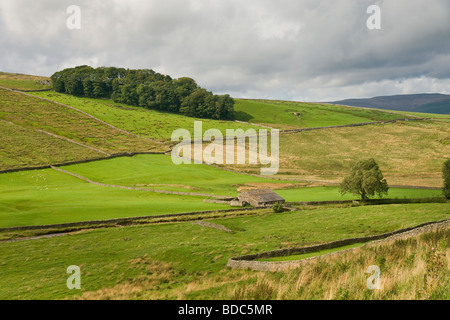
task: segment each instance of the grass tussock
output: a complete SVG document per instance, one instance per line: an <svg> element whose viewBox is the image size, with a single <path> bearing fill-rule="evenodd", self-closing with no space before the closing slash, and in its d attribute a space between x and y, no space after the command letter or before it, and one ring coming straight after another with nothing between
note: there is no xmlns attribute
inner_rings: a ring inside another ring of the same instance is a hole
<svg viewBox="0 0 450 320"><path fill-rule="evenodd" d="M153 260L146 256L130 261L130 267L139 271L139 275L113 287L91 292L85 292L80 298L85 299L184 299L265 300L425 300L443 300L450 299L450 229L444 229L404 239L400 239L360 248L338 255L325 257L314 261L300 268L286 272L256 272L245 270L232 270L225 268L213 275L205 271L193 277L172 264ZM366 273L368 266L377 265L381 271L381 289L370 290L367 285L371 274ZM183 277L192 279L188 282L180 281Z"/></svg>
<svg viewBox="0 0 450 320"><path fill-rule="evenodd" d="M411 238L397 240L377 245L360 248L340 255L319 259L298 269L283 273L265 273L253 276L260 279L255 284L237 285L229 291L229 297L239 299L260 299L262 294L266 294L269 298L284 299L366 300L375 300L384 299L395 300L399 299L406 300L450 299L450 229L425 234ZM377 265L381 271L381 284L380 289L370 290L367 285L370 275L366 273L368 266Z"/></svg>
<svg viewBox="0 0 450 320"><path fill-rule="evenodd" d="M139 299L144 298L150 294L155 298L158 298L158 289L162 286L169 286L175 284L174 280L177 275L177 271L168 263L154 260L146 256L130 260L130 268L140 270L140 276L129 280L124 283L119 284L111 288L107 288L91 292L85 292L79 299L94 300L106 300Z"/></svg>

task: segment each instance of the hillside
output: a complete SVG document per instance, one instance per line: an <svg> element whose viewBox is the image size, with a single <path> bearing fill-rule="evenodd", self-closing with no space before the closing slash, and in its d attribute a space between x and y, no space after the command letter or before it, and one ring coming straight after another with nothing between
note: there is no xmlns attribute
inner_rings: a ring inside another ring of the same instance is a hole
<svg viewBox="0 0 450 320"><path fill-rule="evenodd" d="M0 171L15 168L16 172L0 173L0 299L257 299L448 299L449 232L445 230L391 243L358 248L341 256L324 257L296 270L272 273L230 269L226 266L229 259L237 256L325 243L356 237L374 236L427 223L449 219L449 205L442 196L442 163L450 154L450 122L447 116L434 115L429 119L400 112L298 102L236 99L235 121L202 119L117 103L110 99L79 97L42 89L42 79L24 75L4 74L0 84ZM174 130L182 128L193 133L194 121L202 121L202 130L216 129L225 134L227 129L280 128L280 171L275 177L258 177L260 165L228 165L224 168L205 164L174 164L170 156L171 136ZM347 173L353 161L368 157L376 158L391 187L387 200L359 203L355 194L341 195L337 184ZM236 197L239 191L249 188L272 188L289 203L285 212L277 213L271 208L237 208L220 199ZM369 265L379 265L383 276L382 289L376 292L366 289L367 278L364 273ZM80 290L67 290L67 266L80 266L82 277ZM40 169L20 170L30 167L46 166ZM339 252L347 247L332 248Z"/></svg>
<svg viewBox="0 0 450 320"><path fill-rule="evenodd" d="M446 114L450 114L450 95L438 94L413 94L411 95L381 96L368 99L348 99L339 101L331 102L333 104L350 106L371 108L393 110L426 113Z"/></svg>
<svg viewBox="0 0 450 320"><path fill-rule="evenodd" d="M167 148L149 139L142 138L109 125L95 118L69 107L58 104L22 93L0 88L0 129L3 133L0 157L0 170L13 169L29 166L49 165L59 163L96 158L106 157L118 153L144 151L165 151Z"/></svg>
<svg viewBox="0 0 450 320"><path fill-rule="evenodd" d="M250 100L236 99L235 112L235 116L236 120L244 121L261 124L280 129L295 129L328 126L332 126L379 121L386 121L405 118L406 116L390 112L385 112L378 110L370 110L340 106L336 106L324 104L310 103L287 101L261 100Z"/></svg>
<svg viewBox="0 0 450 320"><path fill-rule="evenodd" d="M345 208L308 208L280 215L268 211L250 212L241 217L213 218L208 221L228 227L235 232L229 233L197 225L190 221L82 231L68 235L38 240L0 243L1 268L0 279L0 299L204 299L208 300L223 299L338 299L351 298L362 299L443 298L448 297L448 269L442 268L432 269L443 282L427 284L428 266L439 260L433 259L435 253L430 249L450 244L448 232L443 234L433 234L380 247L361 249L343 256L332 257L328 260L321 260L291 272L258 272L243 270L231 270L225 266L230 257L295 246L322 243L347 238L378 234L413 226L430 221L437 221L448 218L447 204L412 204ZM383 290L371 291L366 288L368 275L364 274L368 265L380 265L383 276ZM75 263L82 268L82 290L67 290L65 283L67 278L66 267ZM445 247L438 252L446 252Z"/></svg>
<svg viewBox="0 0 450 320"><path fill-rule="evenodd" d="M389 184L398 185L441 187L442 183L442 165L444 161L450 154L450 123L438 121L403 121L395 123L381 124L353 127L343 127L311 130L280 135L280 167L277 177L286 178L339 183L347 173L353 161L362 159L373 158L378 161ZM250 165L229 165L226 167L241 172L259 174L259 167Z"/></svg>
<svg viewBox="0 0 450 320"><path fill-rule="evenodd" d="M11 88L9 89L26 90L45 90L51 88L50 78L46 77L29 75L3 72L0 71L0 87Z"/></svg>
<svg viewBox="0 0 450 320"><path fill-rule="evenodd" d="M260 125L278 128L282 130L312 128L404 119L405 115L389 111L372 110L350 107L296 102L237 99L235 114L237 122L199 119L115 103L111 100L76 97L53 92L33 92L28 95L7 90L0 89L0 127L3 134L3 147L0 156L1 170L31 166L48 165L102 157L125 152L167 151L168 147L157 142L168 143L174 129L185 128L192 132L194 121L203 121L203 132L214 127L225 133L226 129L261 129ZM280 176L302 180L320 180L337 182L343 177L352 160L364 157L373 157L379 160L391 184L439 187L441 183L440 165L443 159L450 154L448 141L449 127L446 122L437 121L425 123L417 122L376 125L353 128L340 128L285 134L281 136L281 161ZM9 75L10 84L30 80L34 76ZM257 173L256 168L245 166L230 166L236 171ZM375 140L378 147L372 148Z"/></svg>
<svg viewBox="0 0 450 320"><path fill-rule="evenodd" d="M236 123L232 121L217 120L194 118L176 114L127 105L122 103L116 103L109 99L96 99L73 96L50 91L46 92L34 92L33 95L75 107L104 121L115 126L143 137L154 139L161 142L170 142L173 131L181 128L189 130L193 135L194 121L202 121L202 126L203 134L206 130L214 128L218 129L225 134L226 129L237 129L241 128L245 130L252 128L257 129L260 127L250 124L246 124Z"/></svg>

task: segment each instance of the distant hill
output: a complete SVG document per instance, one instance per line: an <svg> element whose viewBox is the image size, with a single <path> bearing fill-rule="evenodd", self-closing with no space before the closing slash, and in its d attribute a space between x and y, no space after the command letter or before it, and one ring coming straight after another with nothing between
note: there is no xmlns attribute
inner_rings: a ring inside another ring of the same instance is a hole
<svg viewBox="0 0 450 320"><path fill-rule="evenodd" d="M330 102L330 103L350 106L383 109L412 112L443 114L450 114L450 95L438 94L414 94L410 95L381 96L368 99L348 99L340 101Z"/></svg>

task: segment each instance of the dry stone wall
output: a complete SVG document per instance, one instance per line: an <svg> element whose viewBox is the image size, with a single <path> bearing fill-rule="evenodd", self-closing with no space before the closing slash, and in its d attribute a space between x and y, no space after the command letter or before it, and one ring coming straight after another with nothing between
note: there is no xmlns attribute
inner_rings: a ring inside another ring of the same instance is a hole
<svg viewBox="0 0 450 320"><path fill-rule="evenodd" d="M335 252L317 257L294 261L279 261L273 262L255 260L262 259L315 252L327 249L331 249L354 244L374 241L364 246L370 246L378 244L383 241L389 241L395 239L414 236L426 232L434 231L441 228L445 229L450 227L450 219L442 221L425 223L411 228L402 229L392 232L379 235L340 240L324 244L298 248L292 248L265 252L251 255L247 255L229 259L227 266L233 269L248 269L258 271L283 271L297 268L302 265L316 259L331 255L341 254L351 249Z"/></svg>

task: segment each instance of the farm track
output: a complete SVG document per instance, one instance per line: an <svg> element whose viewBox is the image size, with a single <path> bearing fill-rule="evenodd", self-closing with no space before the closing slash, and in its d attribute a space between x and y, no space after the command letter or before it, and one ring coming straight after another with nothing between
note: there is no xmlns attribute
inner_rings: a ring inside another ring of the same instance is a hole
<svg viewBox="0 0 450 320"><path fill-rule="evenodd" d="M36 240L43 239L58 237L68 235L76 232L65 232L63 233L57 233L42 235L31 237L20 238L1 241L0 242L1 243L10 243L24 241Z"/></svg>

